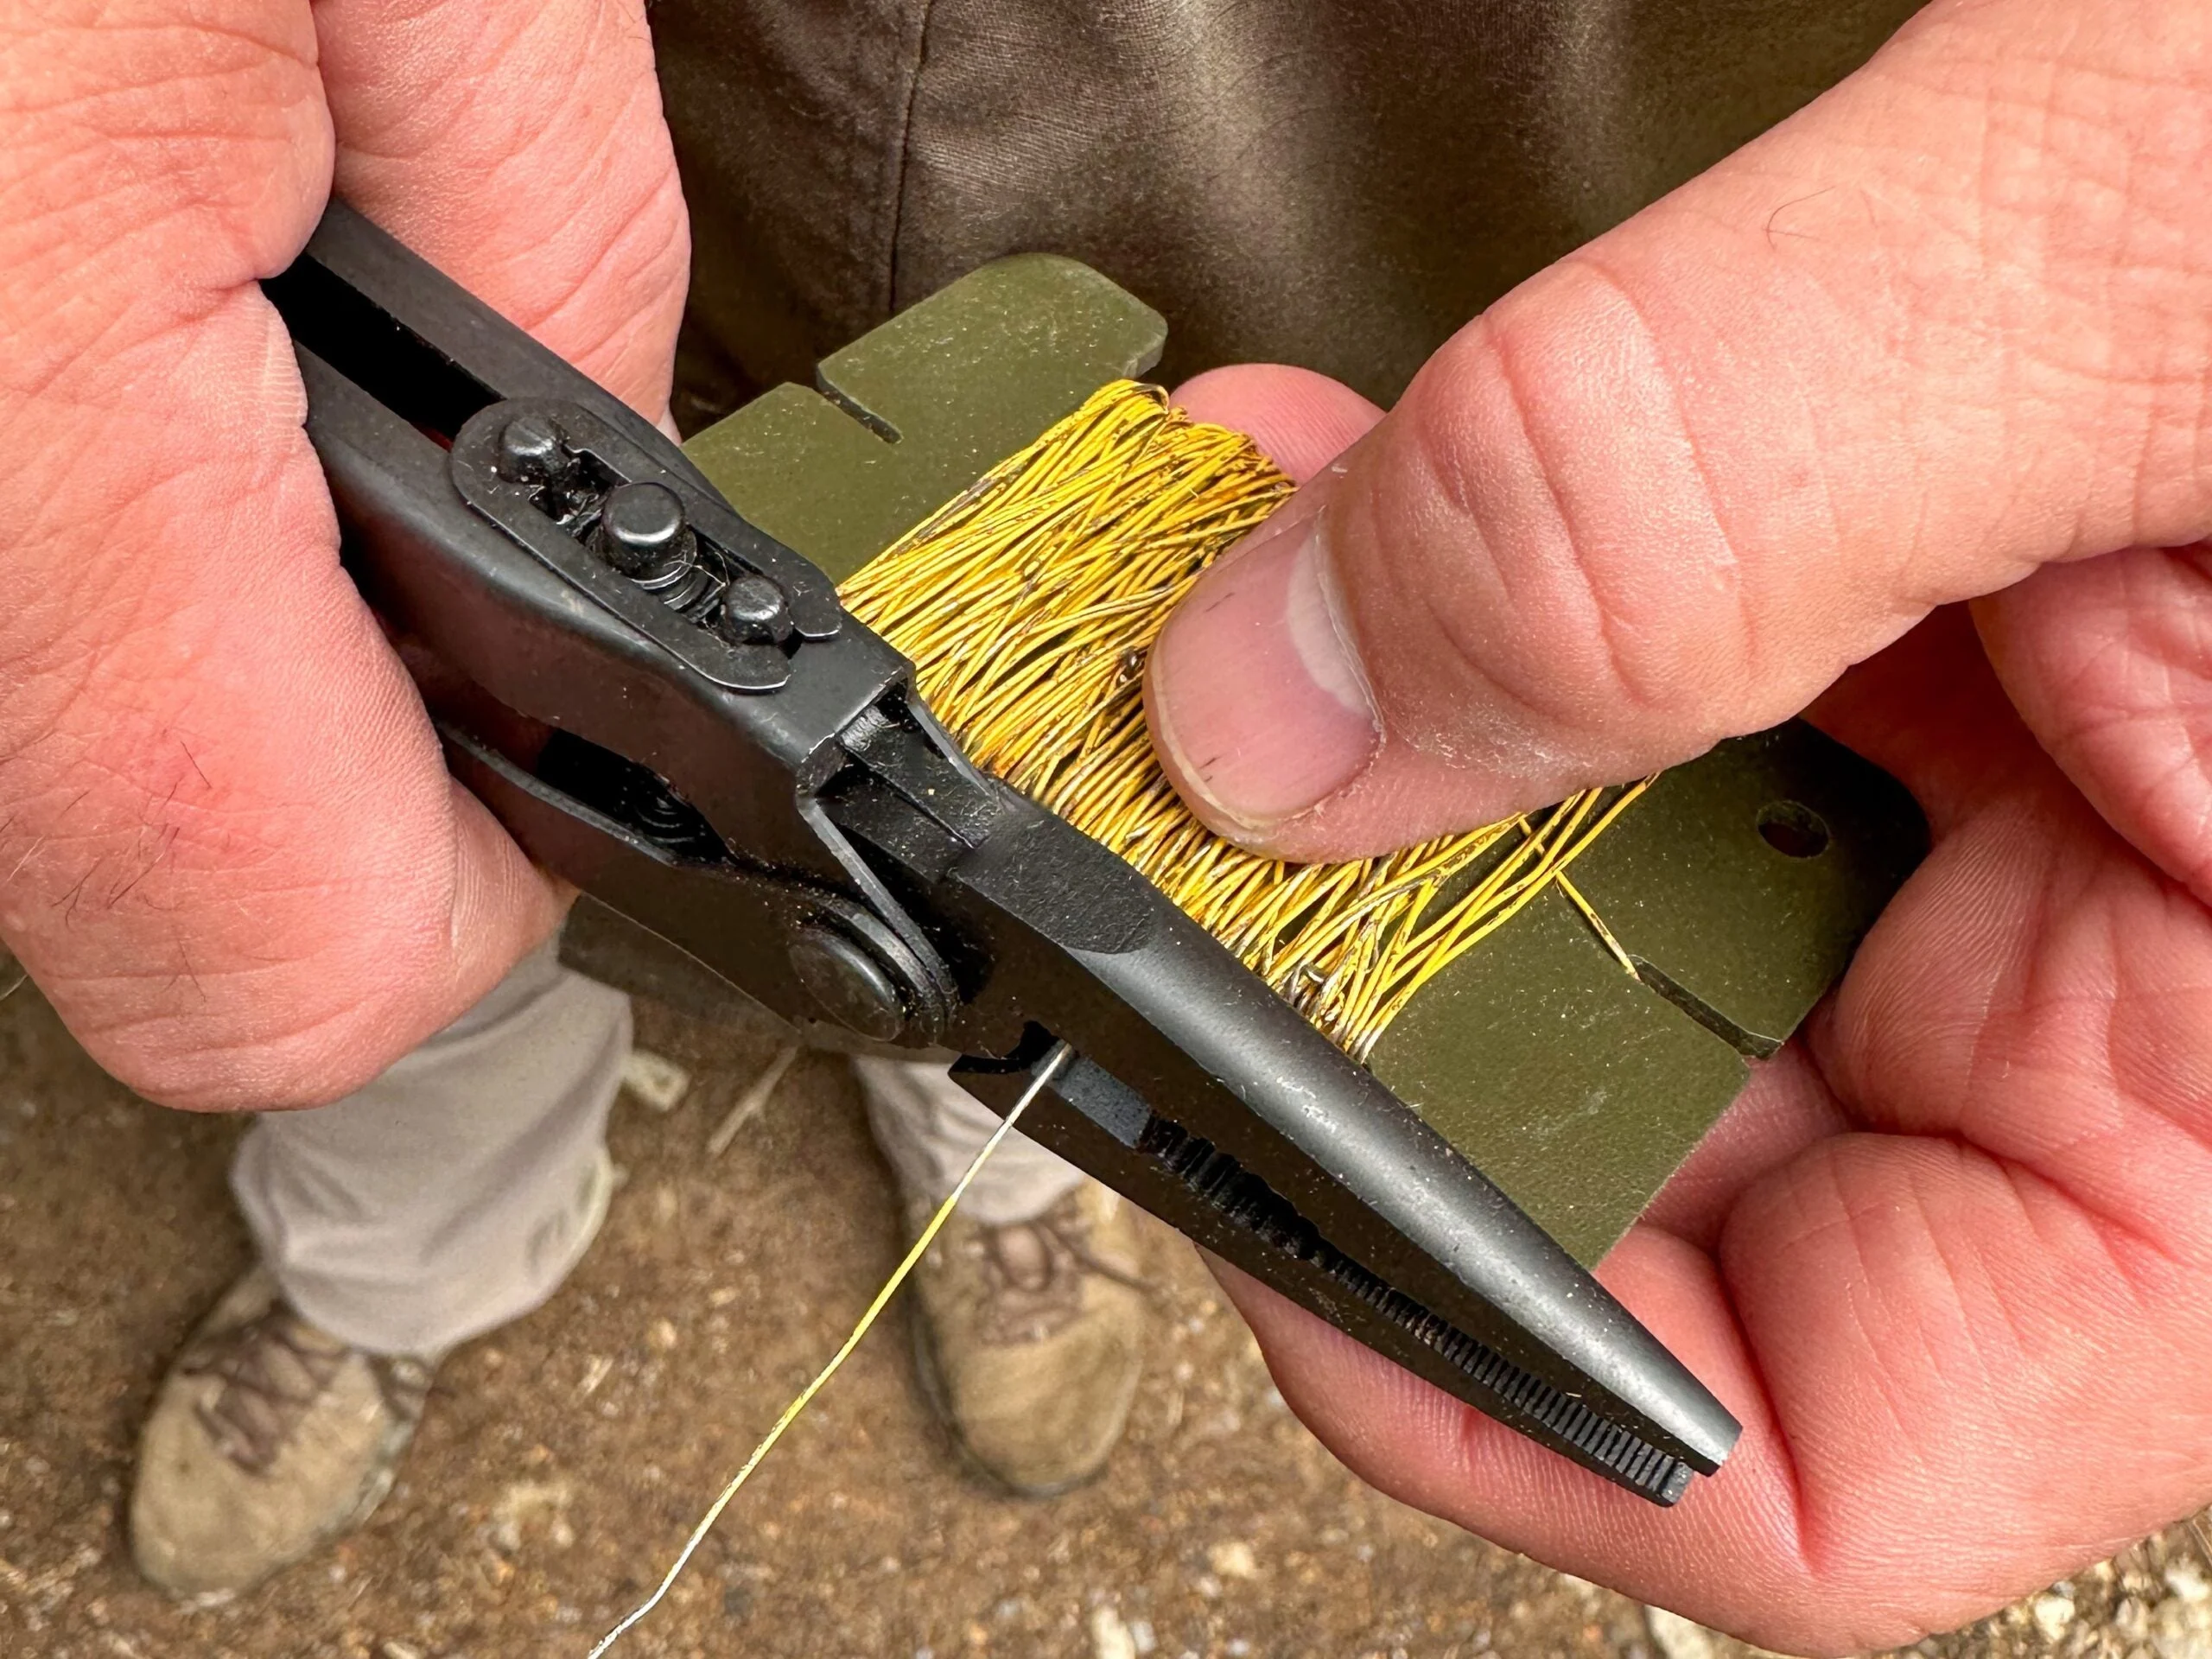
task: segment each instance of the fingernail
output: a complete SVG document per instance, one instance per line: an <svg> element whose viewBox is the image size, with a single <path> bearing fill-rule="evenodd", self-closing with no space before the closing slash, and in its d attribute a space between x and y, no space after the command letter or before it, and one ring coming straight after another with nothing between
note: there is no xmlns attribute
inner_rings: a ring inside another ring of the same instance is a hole
<svg viewBox="0 0 2212 1659"><path fill-rule="evenodd" d="M1381 743L1380 723L1363 671L1346 638L1332 592L1324 512L1278 530L1265 529L1221 563L1171 620L1154 650L1149 674L1154 734L1186 785L1201 797L1215 819L1257 835L1313 807L1357 779Z"/></svg>

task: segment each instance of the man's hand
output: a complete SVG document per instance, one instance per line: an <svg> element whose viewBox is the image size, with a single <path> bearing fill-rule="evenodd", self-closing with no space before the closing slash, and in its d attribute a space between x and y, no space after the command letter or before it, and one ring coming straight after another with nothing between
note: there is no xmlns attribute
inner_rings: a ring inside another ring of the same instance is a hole
<svg viewBox="0 0 2212 1659"><path fill-rule="evenodd" d="M1733 1460L1671 1513L1648 1509L1411 1379L1248 1281L1231 1282L1294 1406L1351 1464L1388 1491L1559 1565L1790 1651L1880 1647L1969 1618L2212 1497L2212 566L2199 543L2212 533L2212 13L2170 0L1938 0L1863 72L1770 136L1512 294L1439 353L1395 410L1325 472L1323 457L1377 418L1348 394L1283 371L1224 371L1185 390L1194 412L1249 428L1313 485L1201 587L1164 634L1149 685L1155 733L1195 807L1229 834L1298 857L1363 852L1648 770L1815 704L1816 720L1912 785L1932 819L1936 849L1866 943L1848 977L1605 1264L1603 1277L1745 1421Z"/></svg>
<svg viewBox="0 0 2212 1659"><path fill-rule="evenodd" d="M338 563L333 508L301 426L304 397L284 330L256 286L302 246L332 188L644 410L663 411L687 262L686 228L639 0L28 0L0 23L0 313L10 320L0 405L9 484L0 548L0 930L76 1033L105 1066L154 1098L196 1108L308 1104L346 1091L465 1009L556 922L559 900L479 804L450 781L413 686Z"/></svg>

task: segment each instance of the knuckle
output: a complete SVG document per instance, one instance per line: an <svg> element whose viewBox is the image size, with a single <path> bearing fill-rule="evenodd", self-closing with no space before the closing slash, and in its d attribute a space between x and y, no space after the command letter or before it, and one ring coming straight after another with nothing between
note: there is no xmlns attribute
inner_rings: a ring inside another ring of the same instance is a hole
<svg viewBox="0 0 2212 1659"><path fill-rule="evenodd" d="M90 277L118 284L120 295L142 296L149 270L163 273L165 287L238 285L280 266L311 220L327 167L327 129L315 78L314 24L305 10L262 3L194 16L189 7L83 3L54 6L0 34L0 75L11 94L0 106L0 177L5 177L10 284L57 283L81 295ZM87 265L86 250L108 256Z"/></svg>
<svg viewBox="0 0 2212 1659"><path fill-rule="evenodd" d="M1701 732L1731 686L1740 686L1756 647L1738 580L1738 560L1688 443L1668 440L1681 425L1662 359L1628 307L1582 303L1562 317L1555 310L1479 321L1432 360L1392 417L1402 439L1390 447L1372 497L1382 524L1375 540L1395 631L1427 632L1433 658L1554 729L1633 742L1642 732ZM1595 376L1586 367L1593 357L1624 366Z"/></svg>
<svg viewBox="0 0 2212 1659"><path fill-rule="evenodd" d="M80 854L85 873L67 891L41 895L41 913L28 938L10 930L27 965L86 1051L114 1076L157 1103L198 1110L273 1110L329 1103L365 1083L443 1021L432 1005L448 978L414 929L390 929L339 889L302 890L343 931L296 938L296 903L257 904L237 894L238 881L196 881L184 901L122 907L111 890L128 880L129 860ZM210 888L226 893L224 920L211 919Z"/></svg>
<svg viewBox="0 0 2212 1659"><path fill-rule="evenodd" d="M149 688L149 708L128 713L75 711L0 771L0 928L92 1056L150 1099L200 1109L257 1109L318 1103L347 1092L442 1022L454 982L456 866L442 774L423 788L386 787L372 816L353 810L360 788L335 789L316 766L259 763L257 740L227 727L213 740L188 731L194 709Z"/></svg>

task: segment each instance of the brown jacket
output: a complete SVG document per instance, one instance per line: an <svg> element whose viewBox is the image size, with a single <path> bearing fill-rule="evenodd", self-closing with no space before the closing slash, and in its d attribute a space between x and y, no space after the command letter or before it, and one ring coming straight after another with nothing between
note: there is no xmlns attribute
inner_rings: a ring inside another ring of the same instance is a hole
<svg viewBox="0 0 2212 1659"><path fill-rule="evenodd" d="M1916 0L656 0L651 14L698 250L677 409L690 429L779 379L810 379L814 359L985 260L1025 249L1066 252L1099 268L1166 313L1172 327L1166 378L1233 359L1295 362L1329 372L1387 403L1438 343L1512 284L1738 146L1857 67L1915 8Z"/></svg>

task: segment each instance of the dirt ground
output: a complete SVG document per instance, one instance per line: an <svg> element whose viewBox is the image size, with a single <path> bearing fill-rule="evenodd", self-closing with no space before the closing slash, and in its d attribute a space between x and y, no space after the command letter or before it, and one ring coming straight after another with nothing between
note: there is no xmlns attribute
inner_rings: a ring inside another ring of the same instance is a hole
<svg viewBox="0 0 2212 1659"><path fill-rule="evenodd" d="M144 1105L92 1066L28 987L0 1006L0 1655L54 1659L575 1659L658 1576L704 1502L844 1332L896 1256L889 1193L842 1062L807 1056L724 1156L705 1154L710 1130L771 1055L770 1038L715 1031L641 1008L641 1041L693 1071L690 1094L665 1114L625 1097L613 1142L626 1176L599 1247L550 1306L449 1361L399 1487L361 1535L224 1608L188 1612L142 1585L130 1569L120 1522L137 1423L168 1355L248 1255L223 1185L236 1122L183 1117ZM1159 1334L1127 1443L1101 1484L1043 1505L997 1497L962 1471L919 1399L896 1309L741 1497L669 1604L616 1652L640 1656L1296 1659L1741 1659L1749 1650L1489 1546L1388 1501L1348 1477L1281 1407L1244 1331L1185 1246L1158 1235ZM2185 1527L1971 1630L1922 1645L1928 1655L2212 1659L2212 1570Z"/></svg>

